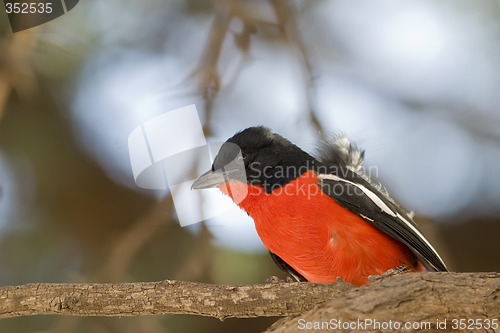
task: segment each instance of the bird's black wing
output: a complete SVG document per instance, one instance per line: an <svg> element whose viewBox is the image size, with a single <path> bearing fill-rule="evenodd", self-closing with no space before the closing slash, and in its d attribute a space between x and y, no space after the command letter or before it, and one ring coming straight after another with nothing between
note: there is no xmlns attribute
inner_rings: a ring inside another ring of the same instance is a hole
<svg viewBox="0 0 500 333"><path fill-rule="evenodd" d="M298 282L307 282L307 279L297 272L297 271L275 254L273 252L269 251L271 257L278 267L290 275Z"/></svg>
<svg viewBox="0 0 500 333"><path fill-rule="evenodd" d="M349 210L357 214L376 227L406 245L420 260L429 271L447 271L447 267L436 251L423 235L419 228L411 219L405 211L363 177L351 170L341 168L335 173L317 174L321 181L320 185L324 193L325 193L338 203Z"/></svg>

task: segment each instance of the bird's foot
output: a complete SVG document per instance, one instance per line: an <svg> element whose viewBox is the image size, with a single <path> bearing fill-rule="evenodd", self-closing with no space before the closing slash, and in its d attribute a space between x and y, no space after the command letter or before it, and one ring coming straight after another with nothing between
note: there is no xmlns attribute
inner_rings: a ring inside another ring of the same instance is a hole
<svg viewBox="0 0 500 333"><path fill-rule="evenodd" d="M286 280L283 280L279 278L276 276L269 276L265 281L265 283L284 283L284 282L288 283L292 282L296 282L295 280L288 276L287 275Z"/></svg>
<svg viewBox="0 0 500 333"><path fill-rule="evenodd" d="M268 277L265 281L265 283L277 283L282 282L284 281L280 279L276 276L272 276Z"/></svg>
<svg viewBox="0 0 500 333"><path fill-rule="evenodd" d="M402 265L403 266L399 266L393 269L390 269L381 275L370 275L367 279L371 282L385 278L389 276L398 275L408 272L408 268L406 266Z"/></svg>

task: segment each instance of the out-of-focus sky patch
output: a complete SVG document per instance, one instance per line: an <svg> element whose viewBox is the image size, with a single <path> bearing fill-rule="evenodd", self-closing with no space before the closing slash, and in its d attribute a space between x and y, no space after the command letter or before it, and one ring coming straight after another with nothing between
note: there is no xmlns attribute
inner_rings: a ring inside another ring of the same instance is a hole
<svg viewBox="0 0 500 333"><path fill-rule="evenodd" d="M500 44L497 37L499 29L498 19L485 10L477 10L483 6L493 6L493 2L479 1L473 8L468 1L409 1L401 2L390 0L364 3L362 7L354 6L348 1L322 2L311 15L308 22L304 23L309 38L303 38L306 42L310 39L314 40L314 54L318 56L319 64L326 69L334 68L352 73L360 79L370 83L375 87L409 99L424 102L467 104L472 108L488 112L500 102L497 92L500 85L500 70L496 64L500 50ZM323 42L312 39L315 35ZM473 10L475 14L471 15L469 10ZM336 61L330 61L334 56Z"/></svg>
<svg viewBox="0 0 500 333"><path fill-rule="evenodd" d="M80 141L88 152L96 159L112 179L128 186L136 187L131 174L130 161L127 144L128 136L133 129L153 117L171 110L200 101L196 94L188 89L182 90L180 84L187 74L179 70L183 64L182 59L168 57L152 53L140 53L132 50L116 48L98 55L89 62L80 77L78 93L74 100L73 117L73 124L75 131L80 137Z"/></svg>
<svg viewBox="0 0 500 333"><path fill-rule="evenodd" d="M298 57L292 53L290 48L282 46L274 46L256 39L246 60L242 65L237 77L231 81L231 85L222 91L215 103L216 110L211 125L217 134L226 138L232 136L235 132L251 126L260 125L265 125L277 131L294 124L297 118L307 109L304 82L303 69Z"/></svg>
<svg viewBox="0 0 500 333"><path fill-rule="evenodd" d="M380 175L388 187L394 188L398 199L406 206L410 205L419 214L437 217L442 217L459 211L465 207L475 196L479 179L474 171L480 169L482 162L480 157L474 156L473 151L474 146L468 134L456 126L421 114L413 114L405 119L406 134L399 137L393 137L397 145L393 143L384 153L384 158L377 164L380 169ZM467 191L462 190L467 187Z"/></svg>
<svg viewBox="0 0 500 333"><path fill-rule="evenodd" d="M202 208L207 215L212 215L211 213L214 209L226 211L225 213L206 220L206 224L213 235L215 244L222 246L229 247L245 251L267 251L259 238L255 229L253 221L246 212L235 206L233 202L229 197L224 195L216 189L211 189L202 194L203 202ZM200 224L195 224L187 227L194 231L199 230Z"/></svg>

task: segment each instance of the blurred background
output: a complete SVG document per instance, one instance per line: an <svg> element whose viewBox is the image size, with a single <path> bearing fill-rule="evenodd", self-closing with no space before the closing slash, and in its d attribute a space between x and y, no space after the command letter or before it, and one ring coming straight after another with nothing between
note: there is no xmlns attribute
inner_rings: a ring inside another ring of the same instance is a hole
<svg viewBox="0 0 500 333"><path fill-rule="evenodd" d="M366 164L400 203L417 214L417 220L454 271L500 271L500 177L500 2L491 0L416 1L282 0L180 0L174 1L86 0L66 14L46 24L13 34L4 11L0 12L0 286L39 282L123 282L174 279L213 283L242 284L261 283L271 275L284 276L272 262L246 214L235 208L201 223L182 228L169 190L144 190L135 185L128 153L127 139L132 130L150 118L186 105L195 103L207 141L223 141L241 129L254 125L266 125L312 153L319 135L343 132L366 151ZM260 332L277 318L219 320L192 316L155 316L132 318L78 318L47 316L0 320L0 332ZM232 205L220 194L212 193L181 209L204 210L216 205ZM197 175L204 171L195 163L180 171Z"/></svg>

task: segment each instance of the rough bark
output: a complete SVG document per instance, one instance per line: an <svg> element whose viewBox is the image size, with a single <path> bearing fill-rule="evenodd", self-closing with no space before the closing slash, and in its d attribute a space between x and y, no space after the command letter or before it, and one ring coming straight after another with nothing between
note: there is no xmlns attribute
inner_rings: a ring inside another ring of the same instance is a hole
<svg viewBox="0 0 500 333"><path fill-rule="evenodd" d="M266 333L317 331L314 326L320 330L348 332L455 332L500 332L500 273L424 273L422 274L407 274L384 278L365 287L352 289L336 299L323 303L299 315L282 320L274 324ZM307 330L306 325L312 328ZM409 329L404 325L410 325Z"/></svg>
<svg viewBox="0 0 500 333"><path fill-rule="evenodd" d="M359 331L361 327L349 323L364 323L363 332L397 331L457 331L464 326L453 326L465 323L465 331L495 332L500 330L491 325L485 330L486 320L500 319L500 273L410 273L402 275L383 277L363 287L355 287L342 282L331 284L305 283L275 283L245 286L232 286L173 281L109 284L50 284L42 283L0 288L0 318L28 315L53 314L83 316L126 316L160 314L190 314L216 317L222 319L231 317L290 316L274 325L267 332L289 332L318 331L314 325L328 323L328 330L333 331L331 323L347 322L351 327L342 326L344 332ZM400 325L407 323L420 323L421 329L396 328L396 321ZM447 325L438 329L437 324L445 321ZM371 320L374 324L367 327L366 320ZM373 326L377 321L381 327ZM393 323L389 330L388 323ZM298 324L302 318L303 325Z"/></svg>
<svg viewBox="0 0 500 333"><path fill-rule="evenodd" d="M129 316L159 314L190 314L215 317L221 319L233 317L245 318L263 316L284 316L301 313L321 302L338 297L352 286L342 282L334 285L315 283L273 283L243 286L218 285L167 280L158 282L103 284L58 284L42 283L0 288L0 318L29 315L50 314L85 316Z"/></svg>

